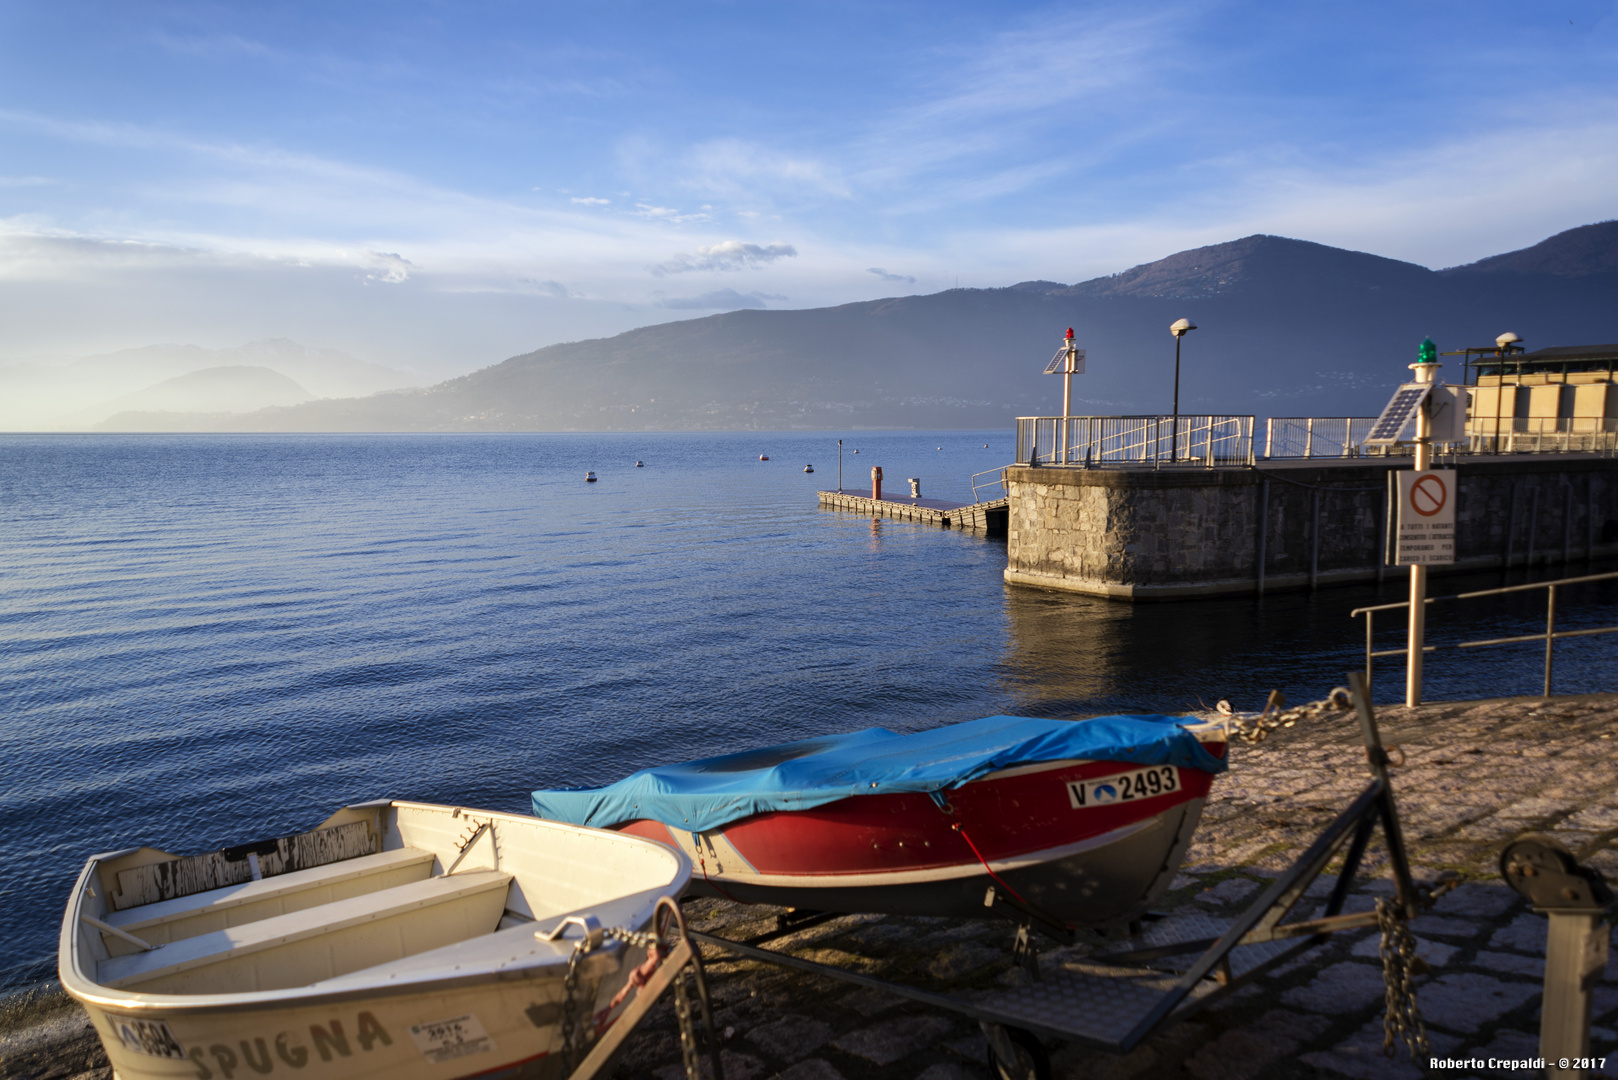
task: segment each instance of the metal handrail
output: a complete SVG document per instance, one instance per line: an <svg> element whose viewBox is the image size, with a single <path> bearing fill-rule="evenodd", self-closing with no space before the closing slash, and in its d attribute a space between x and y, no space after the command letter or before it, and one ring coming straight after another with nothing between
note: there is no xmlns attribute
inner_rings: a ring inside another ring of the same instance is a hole
<svg viewBox="0 0 1618 1080"><path fill-rule="evenodd" d="M1434 454L1451 457L1530 453L1586 453L1604 456L1618 455L1618 418L1502 418L1498 434L1488 425L1489 417L1469 419L1464 440L1434 444ZM1265 459L1384 457L1408 456L1414 450L1409 443L1370 447L1363 446L1375 418L1337 417L1271 417L1264 423Z"/></svg>
<svg viewBox="0 0 1618 1080"><path fill-rule="evenodd" d="M1540 641L1545 642L1543 697L1551 697L1554 641L1562 638L1588 636L1618 632L1618 625L1569 631L1554 631L1556 589L1561 586L1604 580L1618 579L1618 571L1473 591L1450 596L1426 598L1425 604L1485 597L1542 588L1547 589L1546 631L1542 633L1461 642L1450 645L1423 645L1423 654L1442 648L1473 648L1494 645ZM1354 618L1363 614L1366 618L1365 674L1367 687L1371 685L1372 665L1374 657L1406 655L1409 648L1374 650L1373 641L1374 614L1379 611L1410 608L1409 601L1354 608L1349 617Z"/></svg>
<svg viewBox="0 0 1618 1080"><path fill-rule="evenodd" d="M1375 422L1376 417L1272 417L1265 421L1265 459L1360 457L1363 440L1368 437Z"/></svg>
<svg viewBox="0 0 1618 1080"><path fill-rule="evenodd" d="M972 487L974 503L988 501L979 496L978 491L980 486L987 488L997 485L1001 488L1001 497L1005 497L1007 492L1005 474L1006 465L997 468L973 474L969 481ZM980 484L977 478L990 475L997 476L996 480Z"/></svg>
<svg viewBox="0 0 1618 1080"><path fill-rule="evenodd" d="M1016 462L1024 464L1091 467L1121 464L1159 466L1180 463L1205 466L1254 464L1253 416L1184 414L1178 415L1046 416L1017 418Z"/></svg>

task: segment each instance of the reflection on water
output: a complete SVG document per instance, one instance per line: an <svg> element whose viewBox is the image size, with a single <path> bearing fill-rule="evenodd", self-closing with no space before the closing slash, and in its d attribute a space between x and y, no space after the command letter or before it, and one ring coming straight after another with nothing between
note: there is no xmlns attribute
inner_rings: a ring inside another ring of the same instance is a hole
<svg viewBox="0 0 1618 1080"><path fill-rule="evenodd" d="M1249 597L1135 604L1045 591L1007 588L1005 598L1009 636L1001 657L1008 689L1024 712L1052 715L1199 709L1228 697L1238 708L1259 708L1270 688L1279 688L1293 702L1317 699L1364 663L1364 623L1347 615L1355 607L1403 600L1408 582L1392 572L1384 584L1269 595L1261 601ZM1533 642L1485 649L1443 649L1427 655L1423 700L1434 701L1538 694L1542 681L1543 646ZM1432 606L1429 610L1428 645L1544 631L1545 592L1537 591ZM1561 694L1618 690L1615 636L1574 638L1557 642L1554 691ZM1557 590L1558 630L1618 623L1618 580ZM1377 659L1373 687L1377 702L1403 702L1403 658ZM1430 578L1430 595L1445 596L1502 585L1502 575L1492 573ZM1403 612L1390 612L1377 623L1377 649L1403 646ZM1555 577L1599 572L1611 566L1575 564ZM1529 580L1517 569L1508 583Z"/></svg>

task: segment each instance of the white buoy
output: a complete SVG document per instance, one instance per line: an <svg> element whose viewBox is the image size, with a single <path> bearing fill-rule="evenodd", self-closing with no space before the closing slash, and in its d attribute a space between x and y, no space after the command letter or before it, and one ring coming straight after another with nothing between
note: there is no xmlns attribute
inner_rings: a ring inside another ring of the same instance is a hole
<svg viewBox="0 0 1618 1080"><path fill-rule="evenodd" d="M812 474L814 471L812 464L806 464L806 465L803 471L807 474Z"/></svg>
<svg viewBox="0 0 1618 1080"><path fill-rule="evenodd" d="M585 478L586 482L592 483L597 481L597 477L593 471L587 471Z"/></svg>

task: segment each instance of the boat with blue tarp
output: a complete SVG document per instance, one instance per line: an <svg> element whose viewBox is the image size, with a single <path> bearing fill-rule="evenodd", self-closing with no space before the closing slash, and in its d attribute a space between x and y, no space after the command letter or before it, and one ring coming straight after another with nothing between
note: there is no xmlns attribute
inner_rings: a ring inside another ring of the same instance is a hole
<svg viewBox="0 0 1618 1080"><path fill-rule="evenodd" d="M687 893L824 911L960 916L991 915L997 898L1064 926L1106 926L1134 921L1163 893L1186 854L1213 777L1226 768L1224 726L1192 718L1149 715L1072 720L998 716L907 734L876 728L641 770L607 787L534 791L532 809L543 818L622 831L658 841L685 854L697 868Z"/></svg>

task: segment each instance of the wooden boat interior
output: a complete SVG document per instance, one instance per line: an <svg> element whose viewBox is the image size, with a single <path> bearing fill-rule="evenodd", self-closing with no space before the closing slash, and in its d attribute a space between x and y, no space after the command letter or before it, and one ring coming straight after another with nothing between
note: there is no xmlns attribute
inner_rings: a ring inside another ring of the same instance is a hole
<svg viewBox="0 0 1618 1080"><path fill-rule="evenodd" d="M573 943L536 941L533 931L559 923L566 914L590 910L608 927L681 878L679 858L652 844L615 842L613 834L583 832L530 817L388 801L345 808L311 832L198 856L178 857L152 847L97 857L80 880L74 961L82 974L102 988L139 994L211 995L281 990L330 983L373 983L508 962L520 954L536 962L565 962Z"/></svg>

